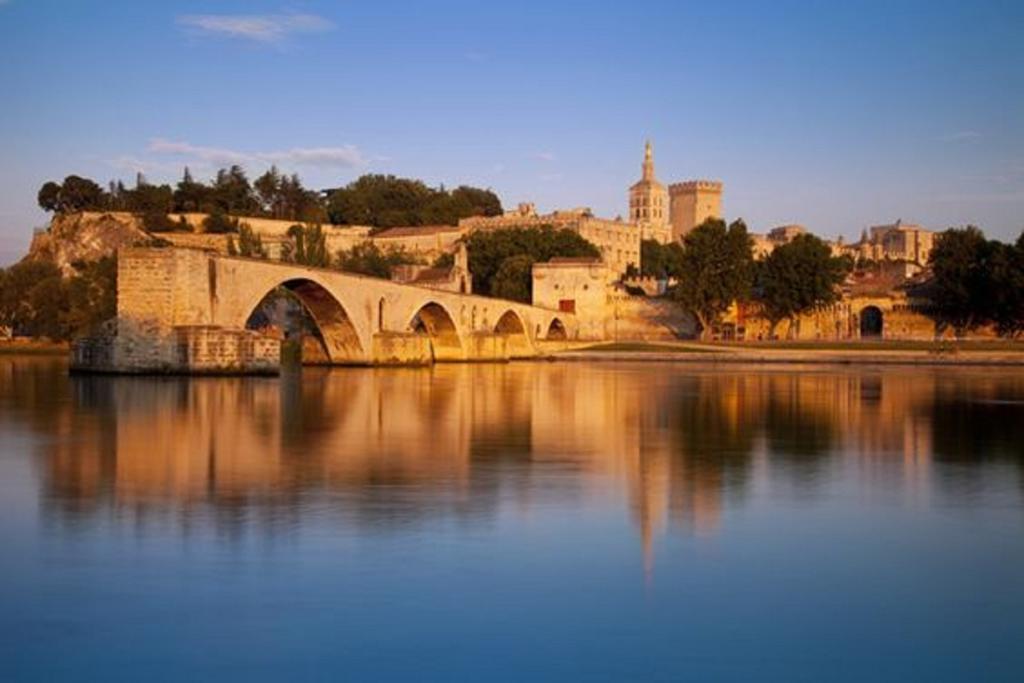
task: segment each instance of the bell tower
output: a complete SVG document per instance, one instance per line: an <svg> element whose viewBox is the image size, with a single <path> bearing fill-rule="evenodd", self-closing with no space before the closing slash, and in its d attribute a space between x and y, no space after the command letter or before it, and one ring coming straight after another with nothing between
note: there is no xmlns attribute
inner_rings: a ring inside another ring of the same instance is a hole
<svg viewBox="0 0 1024 683"><path fill-rule="evenodd" d="M655 174L652 143L647 141L645 147L641 179L629 188L629 220L640 228L642 239L654 239L662 243L671 240L671 229L669 225L669 208L668 193L664 185L657 181Z"/></svg>

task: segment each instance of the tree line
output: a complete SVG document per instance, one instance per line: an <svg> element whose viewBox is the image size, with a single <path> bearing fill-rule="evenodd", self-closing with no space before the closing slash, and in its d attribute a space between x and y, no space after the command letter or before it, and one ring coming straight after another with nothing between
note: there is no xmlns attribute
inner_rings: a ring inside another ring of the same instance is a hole
<svg viewBox="0 0 1024 683"><path fill-rule="evenodd" d="M719 219L710 219L686 235L682 243L663 244L645 240L641 247L641 269L629 273L676 280L671 295L697 318L705 337L734 303L754 304L769 323L771 337L780 323L837 302L842 296L840 286L856 265L849 257L833 255L827 242L807 233L779 246L761 260L754 260L751 240L742 219L727 225ZM1017 337L1024 333L1024 232L1014 245L987 239L980 229L972 226L950 229L938 235L929 259L930 277L923 282L910 287L909 293L936 322L938 331L951 327L959 338L981 326L992 326L1000 336Z"/></svg>
<svg viewBox="0 0 1024 683"><path fill-rule="evenodd" d="M108 256L95 261L74 263L74 275L66 278L54 263L47 261L22 261L0 271L0 325L10 328L14 335L49 339L61 341L96 331L98 326L116 315L116 287L117 265L116 256Z"/></svg>
<svg viewBox="0 0 1024 683"><path fill-rule="evenodd" d="M833 256L830 247L819 238L805 233L778 247L761 260L754 260L752 239L744 222L740 218L727 225L722 219L711 218L687 234L681 243L661 244L650 239L641 243L641 275L676 280L670 295L696 317L700 325L702 338L706 338L732 305L739 303L757 305L770 326L770 333L773 337L778 324L817 308L834 303L841 297L839 286L853 267L851 259Z"/></svg>
<svg viewBox="0 0 1024 683"><path fill-rule="evenodd" d="M962 228L950 229L939 235L930 256L932 278L917 288L916 295L929 302L929 312L941 326L950 327L959 338L981 326L992 326L1001 337L1014 338L1024 335L1024 231L1013 244L986 239L982 231L973 225Z"/></svg>
<svg viewBox="0 0 1024 683"><path fill-rule="evenodd" d="M478 215L499 215L502 211L500 200L493 191L462 185L450 191L443 187L431 188L421 181L387 175L365 175L343 187L321 193L305 188L297 174L284 175L274 165L251 182L241 165L218 170L208 183L196 180L186 166L181 180L174 186L150 184L140 172L133 188L128 188L120 181L111 181L105 189L92 179L70 174L62 183L48 181L40 188L37 198L39 206L47 211L58 213L85 211L127 211L143 216L146 229L156 232L189 228L185 222L172 222L166 214L195 212L221 216L262 217L311 223L357 224L382 229L401 225L456 224L462 218Z"/></svg>

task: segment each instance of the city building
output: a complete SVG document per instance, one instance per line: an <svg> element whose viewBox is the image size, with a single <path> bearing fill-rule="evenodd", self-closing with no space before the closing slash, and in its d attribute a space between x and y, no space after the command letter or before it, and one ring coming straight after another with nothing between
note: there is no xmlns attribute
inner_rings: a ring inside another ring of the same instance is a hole
<svg viewBox="0 0 1024 683"><path fill-rule="evenodd" d="M916 224L904 223L900 218L896 223L872 226L863 232L860 241L842 247L843 252L858 260L888 261L901 261L907 263L914 275L927 265L935 238L935 233Z"/></svg>

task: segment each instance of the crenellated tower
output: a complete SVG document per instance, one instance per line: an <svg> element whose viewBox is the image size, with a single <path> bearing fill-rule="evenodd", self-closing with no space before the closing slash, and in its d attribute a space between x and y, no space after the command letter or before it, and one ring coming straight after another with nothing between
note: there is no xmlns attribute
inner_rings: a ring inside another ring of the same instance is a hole
<svg viewBox="0 0 1024 683"><path fill-rule="evenodd" d="M682 240L689 232L709 218L722 218L721 204L723 184L717 181L701 180L694 180L673 184L669 186L671 234L673 239Z"/></svg>

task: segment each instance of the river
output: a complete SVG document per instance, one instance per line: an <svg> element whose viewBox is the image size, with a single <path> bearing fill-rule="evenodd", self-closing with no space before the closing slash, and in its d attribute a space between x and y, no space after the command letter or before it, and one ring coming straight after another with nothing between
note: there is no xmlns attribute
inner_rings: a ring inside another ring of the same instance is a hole
<svg viewBox="0 0 1024 683"><path fill-rule="evenodd" d="M1024 373L1014 369L707 367L661 363L527 363L437 366L423 369L308 369L278 378L217 379L69 377L61 359L0 356L0 681L397 680L1022 680L1024 664Z"/></svg>

